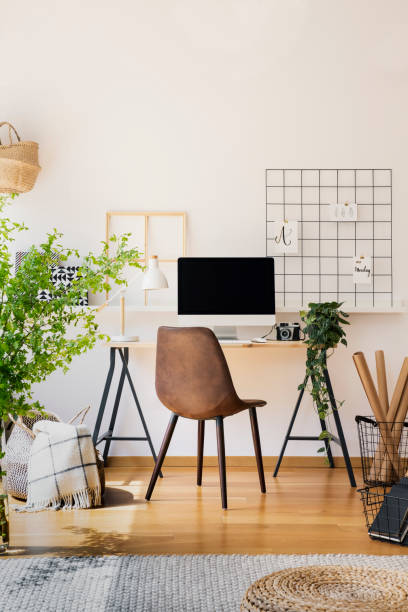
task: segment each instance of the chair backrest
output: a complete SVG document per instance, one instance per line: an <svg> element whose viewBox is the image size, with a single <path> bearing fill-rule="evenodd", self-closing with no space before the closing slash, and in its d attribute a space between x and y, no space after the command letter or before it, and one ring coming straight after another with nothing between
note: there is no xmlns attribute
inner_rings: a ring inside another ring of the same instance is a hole
<svg viewBox="0 0 408 612"><path fill-rule="evenodd" d="M202 327L159 327L157 341L156 374L156 390L159 398L164 405L175 413L189 418L202 419L211 418L232 411L240 402L234 388L228 366L224 354L216 337L210 329Z"/></svg>

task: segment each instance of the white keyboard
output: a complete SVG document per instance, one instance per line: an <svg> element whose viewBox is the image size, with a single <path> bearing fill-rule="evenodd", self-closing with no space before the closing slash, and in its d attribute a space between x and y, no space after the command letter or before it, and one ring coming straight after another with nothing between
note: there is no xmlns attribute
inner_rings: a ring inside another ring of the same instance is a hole
<svg viewBox="0 0 408 612"><path fill-rule="evenodd" d="M233 339L230 340L224 339L220 340L219 339L220 344L233 344L244 345L248 345L252 344L251 340L247 340Z"/></svg>

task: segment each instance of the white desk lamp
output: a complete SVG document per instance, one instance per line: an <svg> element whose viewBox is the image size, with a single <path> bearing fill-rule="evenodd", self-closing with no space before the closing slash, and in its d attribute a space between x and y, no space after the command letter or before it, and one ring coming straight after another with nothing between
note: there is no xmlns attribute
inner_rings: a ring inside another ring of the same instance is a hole
<svg viewBox="0 0 408 612"><path fill-rule="evenodd" d="M117 292L103 304L97 308L97 312L99 312L103 309L120 294L120 317L121 335L111 337L111 340L115 342L136 342L140 339L137 336L125 335L125 294L130 285L143 273L142 290L154 290L168 288L168 282L164 274L158 266L158 255L152 255L149 259L148 267L146 271L135 275L130 281L127 286Z"/></svg>

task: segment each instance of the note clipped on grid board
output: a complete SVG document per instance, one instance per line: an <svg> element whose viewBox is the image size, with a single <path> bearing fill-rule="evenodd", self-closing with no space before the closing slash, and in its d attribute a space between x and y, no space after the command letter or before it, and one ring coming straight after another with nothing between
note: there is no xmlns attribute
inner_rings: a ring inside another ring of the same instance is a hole
<svg viewBox="0 0 408 612"><path fill-rule="evenodd" d="M281 220L283 221L274 221L269 223L269 233L268 237L270 240L270 253L273 255L278 255L287 253L298 254L298 221Z"/></svg>
<svg viewBox="0 0 408 612"><path fill-rule="evenodd" d="M348 202L334 203L330 204L330 214L331 220L336 221L349 222L353 222L357 220L357 203Z"/></svg>
<svg viewBox="0 0 408 612"><path fill-rule="evenodd" d="M354 284L363 284L367 285L372 283L372 260L371 256L361 256L353 259L353 280Z"/></svg>

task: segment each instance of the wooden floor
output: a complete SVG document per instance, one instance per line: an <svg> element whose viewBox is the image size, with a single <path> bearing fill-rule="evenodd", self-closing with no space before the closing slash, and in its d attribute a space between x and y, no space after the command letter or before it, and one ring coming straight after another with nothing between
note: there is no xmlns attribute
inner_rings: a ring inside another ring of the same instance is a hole
<svg viewBox="0 0 408 612"><path fill-rule="evenodd" d="M16 556L33 555L59 556L74 555L169 553L360 553L384 555L406 554L408 549L400 546L372 541L366 531L359 494L349 486L346 471L341 468L282 468L278 479L273 479L270 470L266 474L268 494L260 494L256 470L251 468L229 468L227 473L229 510L223 511L220 505L218 469L205 467L202 488L195 486L195 470L191 468L166 468L164 479L159 481L150 503L143 500L151 470L120 467L107 469L107 489L104 507L90 510L25 514L11 512L11 554ZM356 470L357 480L361 482L360 472Z"/></svg>

